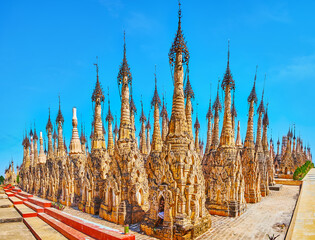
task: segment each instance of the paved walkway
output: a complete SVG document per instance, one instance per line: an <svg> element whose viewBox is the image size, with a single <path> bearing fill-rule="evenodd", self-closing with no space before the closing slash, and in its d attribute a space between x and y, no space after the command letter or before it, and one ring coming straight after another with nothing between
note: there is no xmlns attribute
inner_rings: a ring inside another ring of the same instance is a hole
<svg viewBox="0 0 315 240"><path fill-rule="evenodd" d="M295 215L296 215L295 219L292 224L293 231L291 236L287 239L315 239L315 170L313 167L309 172L304 178L300 197Z"/></svg>
<svg viewBox="0 0 315 240"><path fill-rule="evenodd" d="M268 197L262 198L262 202L255 204L249 204L246 212L241 216L237 218L232 218L216 216L211 216L212 220L212 227L204 234L199 237L198 240L214 239L221 240L226 239L230 240L251 239L260 239L268 240L267 234L272 235L272 234L281 235L276 239L279 240L284 239L285 234L291 218L296 201L298 197L299 187L297 186L284 186L279 192L275 191L271 191L271 193ZM72 208L66 208L64 211L71 214L88 220L97 223L122 231L123 231L123 227L107 221L97 216L88 214ZM135 234L137 240L152 239L156 239L140 233L139 224L130 225L131 232Z"/></svg>

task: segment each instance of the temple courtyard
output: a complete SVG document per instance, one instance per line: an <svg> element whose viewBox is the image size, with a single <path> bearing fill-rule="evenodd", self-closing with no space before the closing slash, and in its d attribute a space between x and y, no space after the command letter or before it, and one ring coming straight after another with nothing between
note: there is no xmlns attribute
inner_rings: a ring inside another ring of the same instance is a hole
<svg viewBox="0 0 315 240"><path fill-rule="evenodd" d="M277 239L284 239L288 227L290 223L291 218L299 193L299 186L292 186L284 185L280 191L271 191L269 197L262 198L261 202L254 204L247 204L247 211L241 216L236 218L216 216L214 215L211 216L212 222L212 227L205 233L197 238L198 240L209 239L216 239L220 240L227 239L233 239L237 240L244 239L268 239L267 234L271 235L280 235ZM98 216L88 214L72 208L66 208L64 211L72 215L89 220L89 221L105 225L118 230L123 231L123 226L117 225L113 223L106 221ZM130 225L131 232L135 234L136 239L157 239L140 233L139 224Z"/></svg>

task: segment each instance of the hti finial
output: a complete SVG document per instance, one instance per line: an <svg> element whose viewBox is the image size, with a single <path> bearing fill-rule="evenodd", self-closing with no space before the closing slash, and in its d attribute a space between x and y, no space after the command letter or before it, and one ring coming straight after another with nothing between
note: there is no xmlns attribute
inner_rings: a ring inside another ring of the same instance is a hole
<svg viewBox="0 0 315 240"><path fill-rule="evenodd" d="M264 82L262 96L262 100L264 97L264 92L266 79L266 74L265 72Z"/></svg>
<svg viewBox="0 0 315 240"><path fill-rule="evenodd" d="M155 87L157 87L157 83L156 70L156 63L155 66L155 74L154 72L155 80Z"/></svg>
<svg viewBox="0 0 315 240"><path fill-rule="evenodd" d="M228 39L228 58L227 65L229 66L230 52L230 39Z"/></svg>
<svg viewBox="0 0 315 240"><path fill-rule="evenodd" d="M96 56L96 63L92 64L96 66L97 80L99 76L98 74L99 70L98 63L98 56Z"/></svg>
<svg viewBox="0 0 315 240"><path fill-rule="evenodd" d="M220 78L218 78L218 82L217 93L219 93L219 88L220 82Z"/></svg>
<svg viewBox="0 0 315 240"><path fill-rule="evenodd" d="M126 54L126 42L125 33L125 29L124 31L124 57Z"/></svg>
<svg viewBox="0 0 315 240"><path fill-rule="evenodd" d="M108 97L108 104L110 104L109 93L109 86L108 88L108 95L107 93Z"/></svg>
<svg viewBox="0 0 315 240"><path fill-rule="evenodd" d="M60 98L60 94L58 95L59 103L59 111L61 108L61 103Z"/></svg>
<svg viewBox="0 0 315 240"><path fill-rule="evenodd" d="M181 21L181 5L180 0L178 0L179 11L178 9L179 24Z"/></svg>

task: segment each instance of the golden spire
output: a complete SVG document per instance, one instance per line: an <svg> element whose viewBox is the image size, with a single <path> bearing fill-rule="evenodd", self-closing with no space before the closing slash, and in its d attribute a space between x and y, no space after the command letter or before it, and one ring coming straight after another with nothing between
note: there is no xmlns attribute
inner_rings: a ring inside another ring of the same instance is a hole
<svg viewBox="0 0 315 240"><path fill-rule="evenodd" d="M254 133L253 129L254 121L253 123L254 109L254 103L257 103L257 97L255 89L255 85L257 76L257 70L258 66L256 66L256 71L254 79L254 84L250 94L248 98L248 101L250 104L249 110L248 119L247 129L246 136L244 144L244 147L249 148L254 148Z"/></svg>
<svg viewBox="0 0 315 240"><path fill-rule="evenodd" d="M155 79L155 89L153 97L151 103L151 107L154 107L154 127L152 139L152 151L156 151L160 152L162 149L162 142L160 130L160 125L159 120L160 116L159 113L159 109L161 105L161 101L158 94L157 87L156 66L155 65L155 71L154 75ZM164 98L163 100L163 107L164 105Z"/></svg>
<svg viewBox="0 0 315 240"><path fill-rule="evenodd" d="M234 135L232 127L231 105L231 92L232 88L234 91L235 87L235 83L232 77L232 75L229 66L229 58L230 54L229 47L229 42L228 44L228 57L226 73L225 74L222 83L222 88L225 92L224 113L223 125L221 133L220 142L220 146L234 146L235 144L234 139Z"/></svg>
<svg viewBox="0 0 315 240"><path fill-rule="evenodd" d="M107 149L108 149L110 155L112 155L114 150L114 144L112 128L112 123L114 119L113 118L110 108L110 104L109 91L109 87L108 89L108 112L106 118L107 123L108 121L108 145Z"/></svg>
<svg viewBox="0 0 315 240"><path fill-rule="evenodd" d="M222 107L222 106L219 99L219 90L220 80L218 80L217 95L214 103L213 106L212 106L215 112L214 119L214 124L212 132L212 137L210 150L215 149L218 147L219 143L219 112L221 111Z"/></svg>

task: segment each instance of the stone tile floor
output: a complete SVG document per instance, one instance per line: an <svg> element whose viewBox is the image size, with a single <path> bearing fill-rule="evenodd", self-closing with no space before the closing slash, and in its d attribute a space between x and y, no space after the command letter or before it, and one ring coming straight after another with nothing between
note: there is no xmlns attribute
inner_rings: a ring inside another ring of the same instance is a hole
<svg viewBox="0 0 315 240"><path fill-rule="evenodd" d="M205 233L197 238L199 240L204 240L208 239L215 240L233 240L264 239L268 240L267 234L272 235L280 235L276 240L283 240L291 219L296 201L298 197L299 190L299 186L284 186L279 192L275 191L271 191L269 196L262 198L261 202L254 204L248 204L246 212L238 218L231 218L212 215L212 227ZM71 214L88 220L94 222L105 225L111 228L123 231L123 227L107 221L97 216L85 213L73 208L66 208L64 211ZM156 239L140 233L139 224L130 225L131 232L135 234L137 240Z"/></svg>

